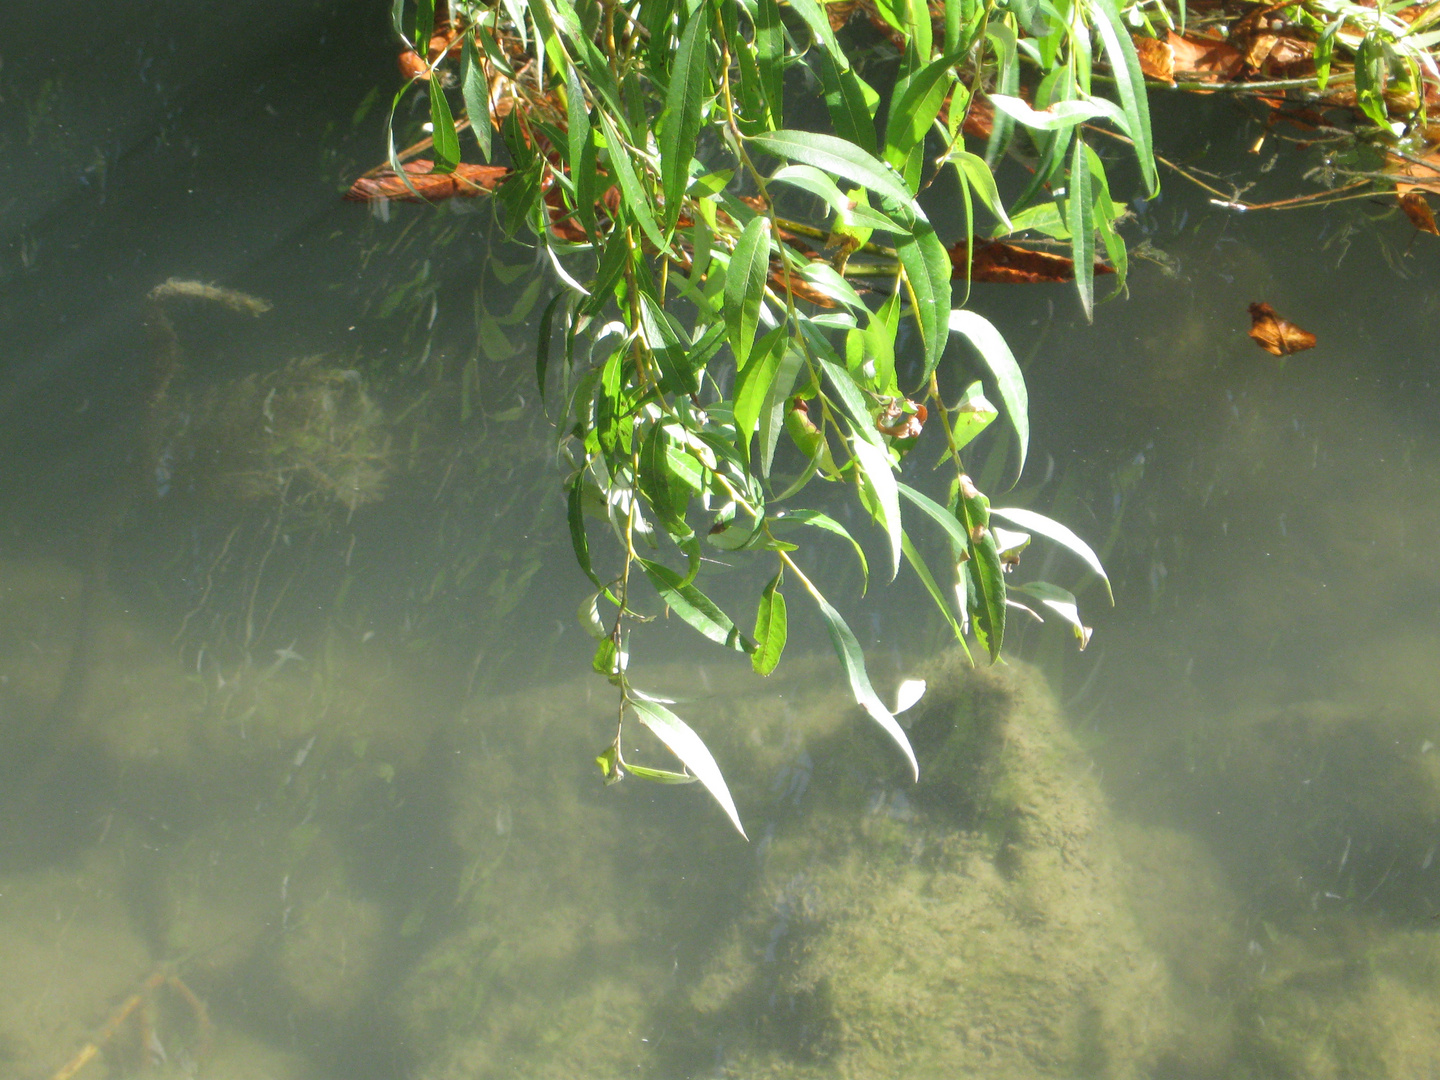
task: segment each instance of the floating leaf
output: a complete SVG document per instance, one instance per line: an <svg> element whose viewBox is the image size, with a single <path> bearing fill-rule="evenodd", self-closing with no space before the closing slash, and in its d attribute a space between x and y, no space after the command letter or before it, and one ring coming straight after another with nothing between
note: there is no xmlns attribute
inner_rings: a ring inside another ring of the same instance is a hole
<svg viewBox="0 0 1440 1080"><path fill-rule="evenodd" d="M1440 235L1434 215L1423 193L1412 189L1399 197L1399 205L1401 209L1417 230L1435 235Z"/></svg>
<svg viewBox="0 0 1440 1080"><path fill-rule="evenodd" d="M1280 317L1268 303L1256 302L1249 305L1252 324L1248 332L1250 337L1262 348L1276 356L1283 356L1315 347L1317 340L1314 335Z"/></svg>
<svg viewBox="0 0 1440 1080"><path fill-rule="evenodd" d="M710 752L698 735L674 713L658 702L632 697L630 704L640 722L654 732L667 747L706 788L725 812L741 836L747 838L722 773Z"/></svg>
<svg viewBox="0 0 1440 1080"><path fill-rule="evenodd" d="M373 201L385 199L410 202L438 201L454 197L474 197L492 192L510 175L511 170L504 166L459 164L449 173L438 171L432 161L422 158L403 164L404 177L387 168L356 180L344 197L352 201Z"/></svg>

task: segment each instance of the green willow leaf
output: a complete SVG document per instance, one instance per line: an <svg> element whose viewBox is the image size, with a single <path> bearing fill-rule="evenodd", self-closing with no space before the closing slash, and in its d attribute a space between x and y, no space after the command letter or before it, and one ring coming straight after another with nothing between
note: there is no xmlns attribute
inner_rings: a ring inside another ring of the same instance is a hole
<svg viewBox="0 0 1440 1080"><path fill-rule="evenodd" d="M693 394L699 391L699 383L683 330L665 310L646 293L640 293L640 323L643 337L660 367L661 383L666 392L677 394Z"/></svg>
<svg viewBox="0 0 1440 1080"><path fill-rule="evenodd" d="M960 451L989 426L998 414L995 406L986 399L982 391L982 384L977 381L969 386L957 407L949 416L953 446Z"/></svg>
<svg viewBox="0 0 1440 1080"><path fill-rule="evenodd" d="M437 75L428 81L434 157L434 172L444 174L453 172L460 161L459 142L450 108L440 85L441 81Z"/></svg>
<svg viewBox="0 0 1440 1080"><path fill-rule="evenodd" d="M769 127L776 130L783 126L782 116L785 43L785 34L777 0L756 0L753 42L759 74L769 114Z"/></svg>
<svg viewBox="0 0 1440 1080"><path fill-rule="evenodd" d="M862 574L862 596L868 588L868 563L862 547L840 523L822 512L804 509L786 511L782 516L773 518L772 525L781 526L797 523L820 529L845 539L852 547L857 557Z"/></svg>
<svg viewBox="0 0 1440 1080"><path fill-rule="evenodd" d="M829 54L821 52L818 65L823 94L835 131L844 140L858 146L872 155L878 152L874 122L874 111L878 103L878 96L852 69L839 67Z"/></svg>
<svg viewBox="0 0 1440 1080"><path fill-rule="evenodd" d="M720 770L711 753L697 734L675 714L659 702L632 697L630 704L640 722L654 732L666 746L704 786L724 811L738 832L747 839L732 798Z"/></svg>
<svg viewBox="0 0 1440 1080"><path fill-rule="evenodd" d="M1128 135L1133 141L1136 155L1149 196L1153 197L1159 190L1158 172L1154 154L1146 88L1136 49L1115 0L1088 0L1091 15L1100 34L1105 52L1110 62L1123 109L1129 121Z"/></svg>
<svg viewBox="0 0 1440 1080"><path fill-rule="evenodd" d="M659 131L665 232L672 233L679 218L690 175L690 164L700 128L703 100L709 92L708 47L711 38L706 28L707 6L701 6L692 15L682 35L671 73L664 114Z"/></svg>
<svg viewBox="0 0 1440 1080"><path fill-rule="evenodd" d="M484 69L476 49L473 30L464 34L461 63L461 87L471 131L477 142L486 161L490 161L492 152L493 130L489 107L489 89L484 76Z"/></svg>
<svg viewBox="0 0 1440 1080"><path fill-rule="evenodd" d="M949 329L965 336L972 344L996 380L997 388L1017 435L1020 451L1016 474L1017 479L1023 470L1028 451L1029 424L1028 413L1028 395L1023 376L1008 345L995 327L982 316L968 310L958 310L950 312Z"/></svg>
<svg viewBox="0 0 1440 1080"><path fill-rule="evenodd" d="M1074 99L1060 101L1043 110L1037 110L1021 98L1002 94L991 94L990 99L998 111L1005 114L1031 130L1046 132L1066 131L1084 122L1107 114L1106 104L1097 99L1083 100Z"/></svg>
<svg viewBox="0 0 1440 1080"><path fill-rule="evenodd" d="M780 130L750 137L748 141L759 149L781 159L810 165L821 170L843 176L909 210L918 217L923 217L900 177L886 167L882 162L853 143L831 135L795 130Z"/></svg>
<svg viewBox="0 0 1440 1080"><path fill-rule="evenodd" d="M914 312L921 331L925 360L925 367L921 383L925 384L938 365L945 348L949 331L944 314L951 311L953 265L946 250L927 221L917 220L912 234L897 238L896 250L907 279L915 295L916 307Z"/></svg>
<svg viewBox="0 0 1440 1080"><path fill-rule="evenodd" d="M889 452L865 431L852 429L851 446L860 469L863 481L868 485L875 498L875 513L877 522L886 532L892 555L892 581L897 573L901 554L901 521L898 489Z"/></svg>
<svg viewBox="0 0 1440 1080"><path fill-rule="evenodd" d="M1092 635L1092 629L1084 624L1080 616L1077 598L1069 591L1044 581L1033 581L1012 590L1033 597L1070 625L1079 645L1079 651L1084 651L1088 644Z"/></svg>
<svg viewBox="0 0 1440 1080"><path fill-rule="evenodd" d="M754 644L738 630L733 621L707 596L692 584L685 584L683 578L665 565L637 557L638 562L668 608L708 639L727 648L748 653L753 652Z"/></svg>
<svg viewBox="0 0 1440 1080"><path fill-rule="evenodd" d="M556 294L548 303L542 314L537 335L536 350L536 378L538 391L543 405L546 394L548 369L553 318L557 306L567 294L562 292Z"/></svg>
<svg viewBox="0 0 1440 1080"><path fill-rule="evenodd" d="M624 766L627 775L646 781L674 785L690 784L696 782L697 777L688 773L679 773L667 770L654 769L649 767L636 765L627 761Z"/></svg>
<svg viewBox="0 0 1440 1080"><path fill-rule="evenodd" d="M407 0L393 0L392 9L392 23L397 36L403 39L407 39L404 15Z"/></svg>
<svg viewBox="0 0 1440 1080"><path fill-rule="evenodd" d="M970 538L956 517L941 505L908 485L902 483L898 485L898 492L929 517L945 531L950 543L952 557L957 560L968 550Z"/></svg>
<svg viewBox="0 0 1440 1080"><path fill-rule="evenodd" d="M1108 598L1113 606L1114 602L1113 589L1099 558L1093 549L1067 526L1035 511L1018 508L1002 508L990 507L990 513L1004 519L1021 528L1056 542L1082 559L1091 570L1104 582Z"/></svg>
<svg viewBox="0 0 1440 1080"><path fill-rule="evenodd" d="M808 579L802 576L802 582L817 604L824 619L831 642L847 676L854 699L901 749L910 765L913 777L918 780L918 763L908 739L890 711L881 701L871 685L865 665L864 655L857 640L845 621Z"/></svg>
<svg viewBox="0 0 1440 1080"><path fill-rule="evenodd" d="M902 544L906 559L921 581L936 607L949 624L956 639L970 660L969 650L962 628L951 609L951 605L937 584L928 566L907 535L902 535Z"/></svg>
<svg viewBox="0 0 1440 1080"><path fill-rule="evenodd" d="M935 119L953 80L950 74L956 58L947 56L932 61L909 79L899 100L891 103L886 123L884 159L898 169L903 169L912 148L921 144Z"/></svg>
<svg viewBox="0 0 1440 1080"><path fill-rule="evenodd" d="M1065 198L1067 211L1066 216L1071 235L1072 253L1076 287L1087 322L1093 322L1094 290L1094 250L1095 236L1092 181L1084 138L1077 133L1070 165L1068 189Z"/></svg>
<svg viewBox="0 0 1440 1080"><path fill-rule="evenodd" d="M797 187L819 197L839 216L848 218L848 224L897 233L904 231L893 219L879 211L859 203L843 192L828 174L811 166L802 164L783 166L770 177L772 182L783 182Z"/></svg>
<svg viewBox="0 0 1440 1080"><path fill-rule="evenodd" d="M578 472L568 491L567 504L567 516L573 551L578 565L595 586L609 599L615 602L610 591L600 580L592 566L583 514L583 503L585 471Z"/></svg>
<svg viewBox="0 0 1440 1080"><path fill-rule="evenodd" d="M628 149L622 141L613 121L607 111L602 109L597 111L605 137L611 165L617 177L623 197L623 207L636 222L647 237L661 251L668 250L668 245L662 237L651 207L651 202L636 173Z"/></svg>
<svg viewBox="0 0 1440 1080"><path fill-rule="evenodd" d="M736 434L740 445L747 448L751 437L755 433L765 399L774 381L787 346L786 328L782 326L770 331L761 341L737 378L733 411Z"/></svg>
<svg viewBox="0 0 1440 1080"><path fill-rule="evenodd" d="M1094 223L1115 272L1115 286L1107 298L1119 295L1124 291L1128 274L1128 255L1125 242L1115 228L1115 223L1124 212L1114 210L1114 204L1110 197L1108 181L1103 163L1092 147L1086 145L1086 153L1094 194Z"/></svg>
<svg viewBox="0 0 1440 1080"><path fill-rule="evenodd" d="M770 251L769 219L757 216L748 223L736 242L725 279L725 298L724 309L729 343L738 369L744 370L754 343L759 311L766 283Z"/></svg>
<svg viewBox="0 0 1440 1080"><path fill-rule="evenodd" d="M427 53L430 39L434 30L434 21L436 4L435 0L417 0L414 18L414 35L413 42L415 49L423 58Z"/></svg>
<svg viewBox="0 0 1440 1080"><path fill-rule="evenodd" d="M844 70L848 70L850 64L845 52L839 45L831 28L826 14L815 0L790 0L790 6L804 21L811 31L817 43L821 45L825 54L833 59Z"/></svg>
<svg viewBox="0 0 1440 1080"><path fill-rule="evenodd" d="M757 611L754 635L756 648L751 657L753 671L762 676L769 676L778 664L786 644L788 625L785 599L778 589L782 579L782 573L777 573L762 592Z"/></svg>
<svg viewBox="0 0 1440 1080"><path fill-rule="evenodd" d="M596 149L585 96L575 67L566 66L567 135L570 173L575 189L576 215L581 225L594 242L598 244L598 231L595 210L597 180L596 169Z"/></svg>
<svg viewBox="0 0 1440 1080"><path fill-rule="evenodd" d="M1015 229L1000 197L994 176L984 159L957 146L947 159L956 166L957 171L998 221L1006 234Z"/></svg>
<svg viewBox="0 0 1440 1080"><path fill-rule="evenodd" d="M970 559L962 565L969 576L972 588L971 616L993 664L999 658L1003 644L1006 624L1006 609L1004 572L993 533L986 528L978 540L974 540L975 523L978 519L969 500L962 498L957 511L962 515L962 523L972 536L969 547Z"/></svg>

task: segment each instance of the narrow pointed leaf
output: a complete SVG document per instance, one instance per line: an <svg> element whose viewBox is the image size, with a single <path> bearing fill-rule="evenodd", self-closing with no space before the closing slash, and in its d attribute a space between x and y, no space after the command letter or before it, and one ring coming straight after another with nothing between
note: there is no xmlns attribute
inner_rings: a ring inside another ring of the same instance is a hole
<svg viewBox="0 0 1440 1080"><path fill-rule="evenodd" d="M656 247L664 252L667 248L651 209L649 199L637 175L628 151L606 110L601 109L596 111L604 132L611 165L618 180L624 199L624 208Z"/></svg>
<svg viewBox="0 0 1440 1080"><path fill-rule="evenodd" d="M1065 525L1045 515L1031 510L1019 508L1000 508L991 506L990 513L1028 531L1056 542L1076 555L1104 582L1108 598L1113 606L1114 600L1112 586L1097 554L1086 542Z"/></svg>
<svg viewBox="0 0 1440 1080"><path fill-rule="evenodd" d="M755 147L776 157L809 165L844 177L918 214L918 209L900 177L873 156L851 142L827 134L793 130L781 130L753 136L748 140Z"/></svg>
<svg viewBox="0 0 1440 1080"><path fill-rule="evenodd" d="M665 232L670 233L679 219L684 194L688 186L690 165L700 128L703 100L709 91L708 46L711 37L706 31L707 6L702 5L692 15L682 35L672 70L660 140Z"/></svg>
<svg viewBox="0 0 1440 1080"><path fill-rule="evenodd" d="M1110 62L1123 109L1129 121L1128 134L1134 143L1135 151L1149 195L1154 196L1159 190L1158 172L1154 155L1146 85L1136 50L1128 29L1114 0L1089 0L1090 11Z"/></svg>
<svg viewBox="0 0 1440 1080"><path fill-rule="evenodd" d="M864 478L875 497L878 523L886 532L892 553L892 580L897 573L901 554L901 523L898 488L888 450L870 438L866 432L856 430L851 436L851 445Z"/></svg>
<svg viewBox="0 0 1440 1080"><path fill-rule="evenodd" d="M489 108L489 88L485 79L484 68L475 45L474 32L467 30L464 36L462 49L461 76L462 93L471 130L486 161L490 161L492 152L493 128Z"/></svg>
<svg viewBox="0 0 1440 1080"><path fill-rule="evenodd" d="M1087 322L1093 321L1094 292L1094 245L1095 235L1091 176L1084 138L1077 135L1070 164L1069 185L1066 197L1067 221L1071 234L1072 253L1076 287Z"/></svg>
<svg viewBox="0 0 1440 1080"><path fill-rule="evenodd" d="M765 286L770 254L769 219L757 216L746 225L735 245L725 279L725 318L729 343L739 369L746 367L754 341L760 306Z"/></svg>
<svg viewBox="0 0 1440 1080"><path fill-rule="evenodd" d="M788 630L787 616L785 599L779 590L782 575L777 573L762 592L757 611L754 635L756 648L751 657L752 666L757 675L768 676L775 669L785 648Z"/></svg>
<svg viewBox="0 0 1440 1080"><path fill-rule="evenodd" d="M460 149L452 115L438 77L433 77L428 81L432 132L432 141L435 158L434 171L441 174L453 172L460 159Z"/></svg>
<svg viewBox="0 0 1440 1080"><path fill-rule="evenodd" d="M918 764L907 737L893 715L876 694L868 678L863 653L855 636L839 613L807 579L804 583L816 602L825 621L832 644L847 676L854 699L901 749L911 767L913 777L918 780Z"/></svg>
<svg viewBox="0 0 1440 1080"><path fill-rule="evenodd" d="M922 384L928 382L930 374L935 370L945 349L948 333L945 315L951 310L953 265L946 250L927 221L917 220L911 235L897 238L896 249L907 280L914 293L916 305L914 313L920 328L925 358L925 366Z"/></svg>
<svg viewBox="0 0 1440 1080"><path fill-rule="evenodd" d="M863 549L848 531L837 521L821 512L813 510L802 509L785 512L784 516L773 519L772 525L781 525L796 523L804 524L829 532L846 540L852 546L863 574L862 595L868 586L868 564Z"/></svg>
<svg viewBox="0 0 1440 1080"><path fill-rule="evenodd" d="M730 618L707 596L692 584L685 584L683 578L665 565L639 557L641 567L669 609L707 638L725 647L749 653L753 651L754 644L741 633Z"/></svg>
<svg viewBox="0 0 1440 1080"><path fill-rule="evenodd" d="M742 837L747 838L731 796L722 774L711 753L697 734L682 720L665 706L657 702L633 698L630 702L638 720L656 734L667 747L705 787L719 804Z"/></svg>
<svg viewBox="0 0 1440 1080"><path fill-rule="evenodd" d="M1019 440L1020 451L1016 474L1017 478L1023 470L1028 450L1029 425L1028 416L1028 394L1020 368L1004 339L993 325L982 316L967 310L955 310L950 313L949 330L963 334L970 341L996 380L997 389Z"/></svg>

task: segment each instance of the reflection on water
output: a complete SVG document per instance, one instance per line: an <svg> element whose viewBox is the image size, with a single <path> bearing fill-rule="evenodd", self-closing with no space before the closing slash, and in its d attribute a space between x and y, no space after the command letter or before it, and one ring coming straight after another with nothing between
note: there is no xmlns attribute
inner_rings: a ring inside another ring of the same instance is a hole
<svg viewBox="0 0 1440 1080"><path fill-rule="evenodd" d="M659 627L640 651L643 687L676 697L725 765L752 842L741 842L699 792L599 782L590 754L606 741L614 703L600 680L583 678L587 643L572 614L583 585L558 526L552 439L533 389L532 322L542 295L531 253L496 237L486 208L393 208L387 221L334 198L380 145L366 96L391 63L382 25L344 29L325 5L276 4L264 41L219 19L198 31L175 4L62 69L8 56L4 76L3 440L6 521L0 563L0 1077L45 1077L86 1058L79 1074L386 1077L594 1076L1407 1077L1440 1069L1440 554L1440 450L1432 339L1434 252L1389 210L1363 204L1305 215L1235 217L1174 185L1134 225L1165 257L1136 269L1131 294L1082 326L1066 291L977 288L974 301L1026 355L1038 443L1018 495L1104 547L1119 607L1085 592L1097 638L1082 656L1063 627L1032 627L1016 638L1026 663L975 675L945 654L909 584L867 599L876 671L928 679L930 693L908 717L923 773L917 786L847 703L830 658L796 656L768 683ZM1241 169L1254 134L1221 103L1160 104L1160 144ZM1319 348L1280 363L1244 336L1256 299L1319 335ZM213 283L165 304L179 350L166 372L164 328L144 297L167 279ZM219 287L272 301L265 315L236 314ZM305 66L272 42L312 42Z"/></svg>

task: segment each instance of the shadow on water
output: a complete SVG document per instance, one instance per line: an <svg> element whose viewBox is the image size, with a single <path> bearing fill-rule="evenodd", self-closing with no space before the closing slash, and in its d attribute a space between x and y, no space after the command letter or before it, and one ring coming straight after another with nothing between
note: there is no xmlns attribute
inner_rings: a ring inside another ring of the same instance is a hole
<svg viewBox="0 0 1440 1080"><path fill-rule="evenodd" d="M846 702L830 660L798 657L766 684L655 625L643 686L679 699L724 764L751 838L745 845L697 791L599 785L589 754L609 740L614 704L599 681L582 679L588 644L572 613L584 587L558 526L552 437L532 394L533 254L497 240L484 207L392 207L388 219L336 201L340 182L373 163L382 116L370 90L394 62L381 10L357 22L325 2L209 10L162 3L125 9L63 57L17 52L3 68L0 336L4 527L0 550L0 1078L50 1075L114 1019L110 1066L139 1075L192 1066L243 1077L655 1076L1412 1077L1440 1068L1436 867L1440 816L1440 474L1430 290L1435 257L1389 209L1363 205L1304 216L1236 217L1175 183L1133 225L1156 255L1136 262L1131 294L1082 325L1069 292L977 287L972 304L1001 326L1026 364L1037 442L1016 500L1053 513L1103 549L1120 603L1107 613L1093 584L1083 594L1098 635L1083 655L1060 626L1019 632L1021 663L972 674L932 636L913 584L868 600L866 645L887 682L922 673L931 691L908 718L923 767L919 786ZM1158 141L1169 154L1244 172L1256 133L1223 102L1158 101ZM239 289L275 305L256 319L192 297L172 314L184 359L159 402L143 298L167 278ZM1246 339L1246 305L1264 299L1320 337L1320 348L1280 364ZM7 9L6 40L41 40L41 13Z"/></svg>

